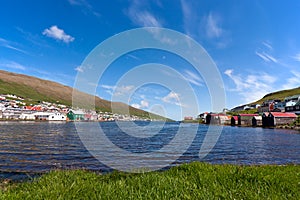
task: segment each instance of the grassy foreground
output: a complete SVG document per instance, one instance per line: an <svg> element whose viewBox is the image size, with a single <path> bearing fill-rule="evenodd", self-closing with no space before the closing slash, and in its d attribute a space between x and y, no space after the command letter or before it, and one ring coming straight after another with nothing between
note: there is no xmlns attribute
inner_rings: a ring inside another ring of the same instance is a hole
<svg viewBox="0 0 300 200"><path fill-rule="evenodd" d="M300 165L276 166L245 166L223 165L214 165L195 162L196 163L187 164L162 172L155 172L140 174L132 174L116 172L104 175L98 175L94 173L81 170L61 171L54 171L44 175L32 182L20 183L11 183L4 187L0 187L0 199L300 199Z"/></svg>

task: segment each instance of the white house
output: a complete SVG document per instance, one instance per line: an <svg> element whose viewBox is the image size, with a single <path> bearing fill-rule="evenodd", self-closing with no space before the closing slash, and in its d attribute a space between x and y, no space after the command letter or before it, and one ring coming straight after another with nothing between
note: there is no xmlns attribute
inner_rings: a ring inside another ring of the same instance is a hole
<svg viewBox="0 0 300 200"><path fill-rule="evenodd" d="M19 118L19 119L26 120L35 120L35 117L33 113L22 113Z"/></svg>
<svg viewBox="0 0 300 200"><path fill-rule="evenodd" d="M300 95L299 94L297 95L290 96L285 98L284 100L286 103L286 107L293 106L299 101L300 101Z"/></svg>
<svg viewBox="0 0 300 200"><path fill-rule="evenodd" d="M294 106L296 103L295 101L290 101L286 102L286 107Z"/></svg>
<svg viewBox="0 0 300 200"><path fill-rule="evenodd" d="M51 113L48 118L49 121L66 121L67 117L64 115L58 112L54 112L56 113Z"/></svg>
<svg viewBox="0 0 300 200"><path fill-rule="evenodd" d="M50 113L52 112L37 112L32 114L34 115L36 120L40 120L53 121L66 121L66 116L58 112Z"/></svg>

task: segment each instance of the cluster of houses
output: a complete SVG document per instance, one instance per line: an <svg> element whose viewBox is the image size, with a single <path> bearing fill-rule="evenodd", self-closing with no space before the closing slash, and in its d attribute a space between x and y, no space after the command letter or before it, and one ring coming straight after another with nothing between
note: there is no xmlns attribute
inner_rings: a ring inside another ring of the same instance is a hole
<svg viewBox="0 0 300 200"><path fill-rule="evenodd" d="M297 95L289 96L290 97L285 97L283 101L276 99L264 101L260 106L260 104L256 104L252 105L253 104L247 105L239 106L232 109L231 111L233 112L237 112L245 110L256 109L260 113L273 111L271 112L292 112L298 114L296 115L300 115L300 94Z"/></svg>
<svg viewBox="0 0 300 200"><path fill-rule="evenodd" d="M27 120L50 121L117 121L115 120L124 121L130 121L145 120L147 119L142 119L137 116L133 116L118 114L107 112L98 112L90 110L74 109L62 104L51 103L43 101L35 105L26 105L23 98L15 95L7 94L5 95L0 95L0 119L5 120Z"/></svg>
<svg viewBox="0 0 300 200"><path fill-rule="evenodd" d="M265 101L262 105L250 105L240 106L235 108L230 111L233 112L239 112L245 110L253 109L257 109L257 112L254 114L247 114L227 115L226 112L222 113L203 113L198 116L203 122L207 124L229 125L236 126L234 125L241 126L255 126L270 127L277 126L288 125L296 121L300 112L300 94L297 95L286 97L283 101L275 99L276 100L269 100Z"/></svg>

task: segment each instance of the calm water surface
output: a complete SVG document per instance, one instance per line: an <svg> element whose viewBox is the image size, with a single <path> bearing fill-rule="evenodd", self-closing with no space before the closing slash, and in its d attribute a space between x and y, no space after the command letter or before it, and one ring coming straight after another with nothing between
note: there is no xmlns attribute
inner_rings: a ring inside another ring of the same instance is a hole
<svg viewBox="0 0 300 200"><path fill-rule="evenodd" d="M33 174L46 172L53 169L73 169L82 168L104 172L112 170L100 162L92 156L82 143L76 131L74 123L55 123L33 122L0 122L0 178L12 178L19 177L25 174ZM206 125L200 125L196 136L193 142L189 148L175 163L189 162L197 160L213 163L248 164L254 165L265 164L300 164L300 136L299 131L291 130L233 127L224 127L217 143L209 154L201 160L198 155L202 142L208 128ZM121 148L130 152L139 153L152 152L161 148L172 140L177 132L179 124L175 123L166 123L157 135L155 131L163 124L159 123L154 123L148 124L144 122L135 124L144 127L145 134L149 134L150 137L136 139L119 129L116 123L110 122L108 123L100 123L100 125L107 136L112 142ZM187 135L190 129L195 128L196 124L182 124ZM122 122L129 128L127 130L135 131L135 128L130 129L131 123ZM103 154L110 150L103 148ZM163 155L159 154L159 159L164 159ZM149 159L157 160L158 158L153 157ZM173 154L171 151L164 154Z"/></svg>

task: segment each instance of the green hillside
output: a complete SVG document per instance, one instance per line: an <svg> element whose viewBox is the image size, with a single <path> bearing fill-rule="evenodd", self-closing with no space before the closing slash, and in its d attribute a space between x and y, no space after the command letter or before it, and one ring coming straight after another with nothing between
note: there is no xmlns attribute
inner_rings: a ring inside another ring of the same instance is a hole
<svg viewBox="0 0 300 200"><path fill-rule="evenodd" d="M44 101L63 104L68 106L72 106L72 98L73 88L54 82L40 79L35 77L19 74L9 72L0 70L0 94L13 94L24 98L26 103L30 104L36 104L37 102ZM165 119L164 117L147 112L127 105L123 103L117 102L112 102L81 92L77 92L78 96L84 99L91 98L95 98L95 104L96 110L100 111L104 111L111 112L112 104L116 109L117 114L127 114L128 110L130 114L145 118L160 119ZM84 108L84 102L81 108Z"/></svg>
<svg viewBox="0 0 300 200"><path fill-rule="evenodd" d="M298 87L296 88L287 90L283 90L275 92L270 93L265 95L263 98L257 101L252 103L253 104L258 104L256 103L260 104L265 101L268 100L276 99L283 100L284 100L285 96L286 97L295 95L300 94L300 87Z"/></svg>
<svg viewBox="0 0 300 200"><path fill-rule="evenodd" d="M278 99L282 101L284 100L284 98L295 95L300 94L300 87L295 88L286 90L282 90L274 92L267 94L262 98L260 100L243 105L233 108L233 110L248 105L262 104L265 101L269 100L273 100ZM250 109L252 110L239 111L239 113L253 113L257 112L257 109ZM237 113L228 112L231 114L235 114Z"/></svg>

